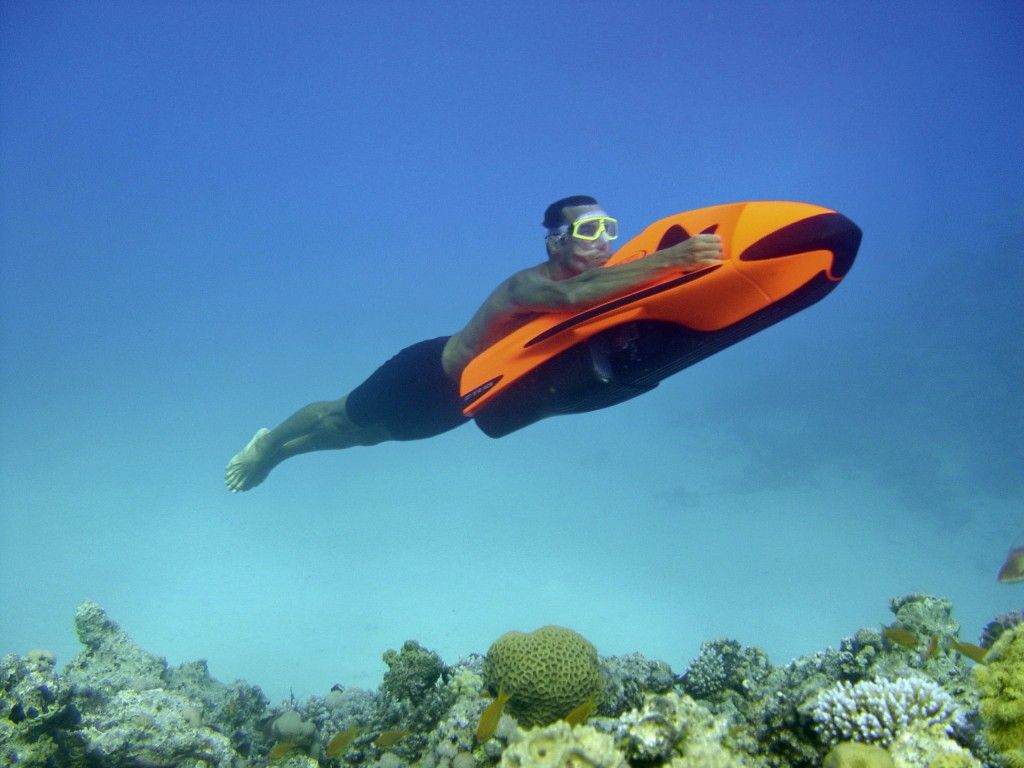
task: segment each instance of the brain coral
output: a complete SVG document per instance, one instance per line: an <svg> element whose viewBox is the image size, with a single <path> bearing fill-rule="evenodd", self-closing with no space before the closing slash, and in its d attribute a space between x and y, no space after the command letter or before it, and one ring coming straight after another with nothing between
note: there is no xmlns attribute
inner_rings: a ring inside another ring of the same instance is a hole
<svg viewBox="0 0 1024 768"><path fill-rule="evenodd" d="M486 656L483 668L484 685L494 694L504 690L510 696L506 709L524 727L547 724L559 719L590 699L599 700L603 686L603 679L595 647L575 631L556 626L545 626L530 633L508 632L493 643Z"/></svg>

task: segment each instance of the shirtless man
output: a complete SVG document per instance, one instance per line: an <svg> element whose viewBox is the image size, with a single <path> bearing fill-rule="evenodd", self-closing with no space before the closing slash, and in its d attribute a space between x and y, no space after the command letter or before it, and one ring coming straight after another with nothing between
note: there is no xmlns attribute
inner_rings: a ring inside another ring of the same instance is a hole
<svg viewBox="0 0 1024 768"><path fill-rule="evenodd" d="M420 342L400 351L345 397L337 400L310 403L272 430L263 427L227 465L224 483L231 492L245 491L261 483L273 468L286 459L306 452L373 445L388 440L411 440L436 436L468 421L462 412L459 387L460 375L468 362L498 339L542 313L579 310L618 295L671 271L689 272L722 261L722 243L717 235L699 235L631 262L600 269L612 254L611 241L618 236L617 220L609 216L591 196L571 196L552 203L545 212L547 261L515 273L500 284L487 298L463 329L452 336Z"/></svg>

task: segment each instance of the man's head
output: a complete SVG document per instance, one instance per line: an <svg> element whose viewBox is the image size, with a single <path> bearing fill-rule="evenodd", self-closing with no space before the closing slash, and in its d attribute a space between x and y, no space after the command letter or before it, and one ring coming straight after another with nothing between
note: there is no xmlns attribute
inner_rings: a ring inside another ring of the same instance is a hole
<svg viewBox="0 0 1024 768"><path fill-rule="evenodd" d="M549 260L553 267L564 276L571 276L604 264L612 254L611 241L617 237L617 221L608 215L592 196L577 195L560 199L546 208L543 224L548 230L546 241Z"/></svg>

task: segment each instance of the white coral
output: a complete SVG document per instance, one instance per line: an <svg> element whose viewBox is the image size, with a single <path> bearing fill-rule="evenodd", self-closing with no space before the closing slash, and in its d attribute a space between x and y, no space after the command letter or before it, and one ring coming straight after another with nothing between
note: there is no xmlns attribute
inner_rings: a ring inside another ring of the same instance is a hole
<svg viewBox="0 0 1024 768"><path fill-rule="evenodd" d="M702 704L687 696L671 692L664 695L648 695L642 708L622 715L619 720L619 739L630 759L639 764L663 765L673 768L747 768L757 764L752 758L723 744L730 729L730 720L724 716L716 716Z"/></svg>
<svg viewBox="0 0 1024 768"><path fill-rule="evenodd" d="M947 735L962 724L963 717L952 697L931 680L918 677L910 677L897 680L879 679L852 684L843 681L819 693L809 706L815 729L826 745L831 746L841 741L854 741L878 744L886 748L902 733L912 727L919 729L941 728Z"/></svg>
<svg viewBox="0 0 1024 768"><path fill-rule="evenodd" d="M500 768L629 768L624 755L616 749L613 737L585 725L573 727L561 720L548 726L524 730L518 729L510 744L502 754Z"/></svg>

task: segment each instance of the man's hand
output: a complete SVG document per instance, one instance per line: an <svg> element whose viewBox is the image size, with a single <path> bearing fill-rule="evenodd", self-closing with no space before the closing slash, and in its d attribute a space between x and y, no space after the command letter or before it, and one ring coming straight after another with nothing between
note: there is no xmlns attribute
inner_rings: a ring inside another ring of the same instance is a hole
<svg viewBox="0 0 1024 768"><path fill-rule="evenodd" d="M657 252L653 256L661 259L666 267L673 268L679 268L685 271L693 271L704 267L721 263L723 259L723 251L721 238L717 235L711 234L701 234L692 237L675 245Z"/></svg>

